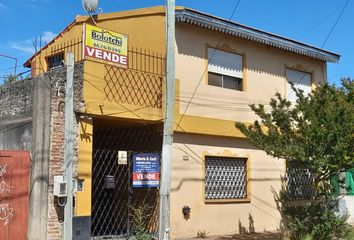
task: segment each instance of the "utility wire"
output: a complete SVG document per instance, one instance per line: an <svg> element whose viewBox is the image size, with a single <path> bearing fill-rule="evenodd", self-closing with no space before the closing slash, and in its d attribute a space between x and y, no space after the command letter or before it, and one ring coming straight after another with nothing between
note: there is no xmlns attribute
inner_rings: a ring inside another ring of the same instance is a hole
<svg viewBox="0 0 354 240"><path fill-rule="evenodd" d="M204 76L208 69L208 65L204 70L199 80L197 85L192 94L182 115L177 124L177 125L176 129L180 128L180 125L186 113L192 102L193 98L194 98L197 91ZM349 0L347 0L342 10L335 23L327 35L322 45L321 46L322 49L326 43L337 25L345 10L349 2ZM238 0L229 19L230 22L232 19L239 5L240 1L241 0ZM307 73L303 73L303 76L296 82L294 82L294 85L299 84L303 79L306 74ZM211 61L215 53L215 48L209 60L210 61ZM216 46L218 46L222 40L221 38L220 40ZM289 98L290 97L289 92L287 98ZM329 17L327 16L322 22ZM320 24L316 24L315 27L316 27ZM334 13L330 13L329 15L330 15ZM178 100L182 102L184 101L180 100ZM334 12L338 10L336 8L336 10ZM226 30L228 27L227 25ZM313 58L312 63L314 60ZM240 109L239 109L239 110L243 111ZM207 106L210 107L212 106Z"/></svg>
<svg viewBox="0 0 354 240"><path fill-rule="evenodd" d="M180 122L181 123L192 101L197 91L204 76L208 69L208 66L206 66L202 75L199 80L197 85L193 92L192 96L191 96L183 113L177 124L176 128L177 130L180 126ZM238 0L236 3L235 7L234 7L231 15L229 19L229 21L231 21L241 1L242 0ZM213 49L213 52L211 56L209 61L211 61L213 58L216 51L216 49ZM218 42L216 46L216 48L218 47L221 42L223 38L223 36ZM226 26L226 31L227 29L230 26ZM229 22L228 24L230 24Z"/></svg>
<svg viewBox="0 0 354 240"><path fill-rule="evenodd" d="M342 10L335 23L328 34L326 38L321 46L321 48L323 48L330 36L337 25L343 14L350 0L347 0Z"/></svg>
<svg viewBox="0 0 354 240"><path fill-rule="evenodd" d="M328 33L324 41L321 46L321 50L327 42L333 31L337 25L343 14L350 0L347 0L335 22L331 29ZM293 82L295 86L296 85L299 84L303 79L306 74L305 71L299 81ZM291 97L290 96L290 94L287 94L287 98ZM314 61L314 57L312 60L312 64ZM294 92L290 92L293 94L294 94Z"/></svg>
<svg viewBox="0 0 354 240"><path fill-rule="evenodd" d="M22 65L17 65L16 67L12 67L4 68L0 69L0 71L9 70L11 70L15 68L22 67Z"/></svg>
<svg viewBox="0 0 354 240"><path fill-rule="evenodd" d="M31 71L31 69L27 70L18 74L14 75L13 77L17 78L18 77L22 75ZM6 79L10 76L0 76L0 78L2 78Z"/></svg>
<svg viewBox="0 0 354 240"><path fill-rule="evenodd" d="M323 18L313 25L307 30L299 36L300 38L305 36L313 30L324 22L335 13L343 7L343 4L342 4L334 10L328 14Z"/></svg>

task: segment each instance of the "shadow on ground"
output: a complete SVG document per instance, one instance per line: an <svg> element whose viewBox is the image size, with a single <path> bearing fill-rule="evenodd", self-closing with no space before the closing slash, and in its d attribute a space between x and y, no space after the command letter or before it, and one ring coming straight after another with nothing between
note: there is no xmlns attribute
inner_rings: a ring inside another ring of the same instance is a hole
<svg viewBox="0 0 354 240"><path fill-rule="evenodd" d="M258 233L240 234L231 235L223 236L219 236L203 238L206 240L278 240L280 239L280 235L279 233L269 232L266 232L262 233ZM194 238L197 239L201 239L199 238Z"/></svg>

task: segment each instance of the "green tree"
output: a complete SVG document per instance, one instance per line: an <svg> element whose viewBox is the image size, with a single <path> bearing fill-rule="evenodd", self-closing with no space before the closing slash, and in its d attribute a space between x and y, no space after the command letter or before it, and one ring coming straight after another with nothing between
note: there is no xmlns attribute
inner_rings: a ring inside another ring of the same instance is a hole
<svg viewBox="0 0 354 240"><path fill-rule="evenodd" d="M4 80L4 84L7 84L15 82L17 79L18 78L14 75L12 74L10 74L6 76Z"/></svg>
<svg viewBox="0 0 354 240"><path fill-rule="evenodd" d="M323 240L338 237L345 237L349 230L345 217L339 217L335 212L336 199L331 195L332 187L330 183L331 177L352 168L354 164L354 82L350 79L343 79L341 88L326 84L319 86L309 95L305 96L302 91L294 88L297 98L296 102L292 103L278 93L270 102L270 110L266 109L264 105L253 105L249 106L260 119L251 124L236 123L236 127L248 138L251 144L265 151L268 155L286 160L288 167L292 163L301 164L310 170L314 175L313 194L310 199L295 201L287 193L287 187L285 183L280 193L274 192L276 203L282 217L282 229L289 231L290 239L300 239L305 236Z"/></svg>
<svg viewBox="0 0 354 240"><path fill-rule="evenodd" d="M302 91L294 88L297 98L296 103L292 103L278 93L271 99L270 104L271 110L267 111L263 105L251 105L250 107L260 119L249 125L241 123L236 123L236 127L248 138L251 144L265 151L268 155L279 158L283 158L288 162L302 162L315 174L315 187L316 193L320 193L329 189L326 184L334 174L348 170L354 166L354 82L350 79L344 79L342 82L342 87L337 87L326 84L318 87L309 96L305 96Z"/></svg>

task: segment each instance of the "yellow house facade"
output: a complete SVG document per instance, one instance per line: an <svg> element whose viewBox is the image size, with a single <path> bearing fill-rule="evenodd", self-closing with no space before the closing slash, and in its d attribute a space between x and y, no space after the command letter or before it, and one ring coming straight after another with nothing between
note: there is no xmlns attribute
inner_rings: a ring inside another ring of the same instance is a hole
<svg viewBox="0 0 354 240"><path fill-rule="evenodd" d="M250 123L256 119L248 104L267 104L276 91L290 99L294 98L289 82L293 82L307 92L327 79L327 62L338 62L339 55L289 39L182 7L176 7L175 61L176 93L174 138L172 168L170 229L172 238L196 237L198 232L204 232L208 235L215 235L276 230L279 226L280 216L277 210L271 189L279 190L286 168L282 160L272 158L249 144L247 140L234 126L236 121ZM86 230L90 232L92 237L129 234L133 229L131 205L136 209L145 204L150 205L148 231L156 232L158 188L132 188L131 183L131 163L118 163L119 151L160 153L162 140L161 130L163 123L165 67L165 19L164 6L121 12L95 15L95 24L89 17L78 16L63 32L26 62L24 66L31 67L33 77L61 66L69 51L75 54L75 62L83 64L82 101L79 109L75 109L77 120L77 156L76 176L82 187L75 194L75 217L87 219ZM97 27L126 35L128 39L127 53L128 61L126 67L118 67L103 61L97 61L83 57L83 24L96 25ZM55 239L61 235L59 222L54 215L47 214L51 223L59 229L48 235L48 239ZM109 175L114 179L114 188L108 189ZM49 208L55 209L55 203L50 197Z"/></svg>

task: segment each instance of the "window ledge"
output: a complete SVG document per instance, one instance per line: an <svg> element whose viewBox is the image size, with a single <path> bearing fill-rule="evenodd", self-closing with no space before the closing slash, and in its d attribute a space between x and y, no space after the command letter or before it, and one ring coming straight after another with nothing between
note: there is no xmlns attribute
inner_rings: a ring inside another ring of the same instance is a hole
<svg viewBox="0 0 354 240"><path fill-rule="evenodd" d="M251 201L251 199L247 198L243 199L206 199L203 201L207 204L211 204L215 203L215 204L232 203L250 203Z"/></svg>

